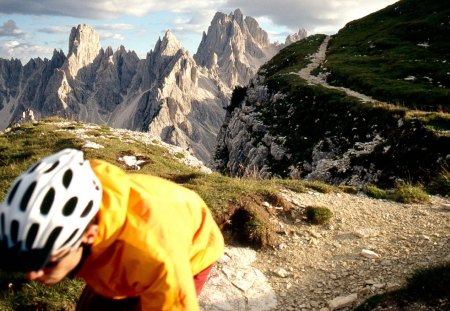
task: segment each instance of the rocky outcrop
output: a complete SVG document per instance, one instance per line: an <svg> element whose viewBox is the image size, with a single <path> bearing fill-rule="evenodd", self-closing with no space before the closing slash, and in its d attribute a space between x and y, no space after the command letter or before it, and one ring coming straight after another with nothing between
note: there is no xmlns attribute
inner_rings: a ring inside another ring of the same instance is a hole
<svg viewBox="0 0 450 311"><path fill-rule="evenodd" d="M304 28L300 28L298 32L293 34L288 35L285 41L285 46L287 46L293 43L301 40L307 37L307 33L305 29Z"/></svg>
<svg viewBox="0 0 450 311"><path fill-rule="evenodd" d="M216 70L221 79L228 87L232 87L236 85L246 85L250 79L256 72L258 68L278 52L280 46L269 43L268 34L260 28L258 22L253 18L248 16L244 18L241 11L238 9L228 15L218 12L214 17L208 29L208 33L203 33L203 37L194 58L198 64L212 70Z"/></svg>
<svg viewBox="0 0 450 311"><path fill-rule="evenodd" d="M310 73L305 74L304 70L288 72L290 68L283 67L289 51L284 50L262 69L242 92L234 92L223 126L218 134L218 145L215 157L215 168L232 176L275 177L317 180L336 185L347 184L361 189L371 183L391 188L400 181L430 183L442 173L442 167L447 167L450 160L449 136L430 129L417 118L408 118L405 114L405 110L398 109L385 103L368 104L366 97L350 92L323 84L316 86L317 77L309 79ZM311 36L306 46L315 40L320 52L307 57L313 65L321 55L323 44L317 43L318 39ZM281 75L270 69L275 68L288 74ZM277 81L270 73L270 71L279 76ZM322 35L320 42L329 39ZM298 57L303 61L306 57L302 55ZM298 66L291 69L298 70Z"/></svg>
<svg viewBox="0 0 450 311"><path fill-rule="evenodd" d="M162 40L158 40L153 51L149 53L139 69L135 82L140 86L132 86L140 93L128 104L128 108L133 107L133 118L120 125L128 128L146 131L159 136L163 141L183 147L191 151L206 163L210 161L210 156L215 147L217 134L225 114L224 108L228 102L228 93L219 87L220 83L209 71L199 68L194 60L185 49L184 50L169 30Z"/></svg>

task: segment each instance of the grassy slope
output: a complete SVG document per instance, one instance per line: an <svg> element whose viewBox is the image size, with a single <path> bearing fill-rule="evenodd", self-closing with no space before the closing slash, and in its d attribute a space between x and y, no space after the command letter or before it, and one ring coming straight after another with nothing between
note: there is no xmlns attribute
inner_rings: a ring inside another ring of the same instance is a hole
<svg viewBox="0 0 450 311"><path fill-rule="evenodd" d="M331 83L345 86L384 101L416 109L431 111L450 111L450 41L448 37L450 30L450 7L446 1L402 0L382 10L361 19L349 23L332 38L327 55L326 69L332 73L327 80ZM415 77L415 80L404 80L409 77ZM425 48L424 44L430 45Z"/></svg>
<svg viewBox="0 0 450 311"><path fill-rule="evenodd" d="M295 191L302 191L308 187L318 190L321 185L291 180L258 180L229 178L216 173L210 174L201 173L198 169L187 166L179 162L180 154L173 155L157 143L145 145L131 134L119 137L111 132L110 128L73 122L61 123L57 120L48 120L33 124L26 124L5 134L0 133L0 200L1 202L14 179L39 159L63 148L76 148L84 150L86 158L97 158L109 161L125 169L118 159L123 154L135 154L146 158L149 162L138 173L157 175L174 181L198 192L209 206L215 218L228 238L238 238L247 243L257 246L263 246L269 243L270 228L266 227L267 222L263 219L267 216L261 202L266 201L279 205L281 201L277 189L285 187ZM37 283L25 282L23 274L8 274L0 271L0 310L68 310L73 306L83 286L82 281L67 281L54 287L48 288ZM82 147L86 139L102 145L104 149L91 149ZM84 139L74 132L81 129L84 133ZM235 220L239 227L230 226L230 219Z"/></svg>
<svg viewBox="0 0 450 311"><path fill-rule="evenodd" d="M330 140L336 150L344 151L359 142L369 142L378 134L386 140L372 153L355 159L353 164L382 172L379 182L381 186L390 187L396 177L415 183L432 184L439 174L446 171L449 159L445 160L450 151L450 115L446 113L425 112L387 104L364 103L337 90L331 90L321 86L308 85L294 73L309 63L309 56L317 50L324 36L316 35L296 43L283 50L270 61L262 67L259 73L265 77L264 82L270 94L280 93L285 95L264 105L254 105L255 111L260 113L264 123L269 125L271 135L283 137L283 145L292 154L292 158L279 161L270 159L273 172L285 177L290 166L312 161L311 156L314 146L326 138ZM335 176L345 178L350 172L335 172Z"/></svg>

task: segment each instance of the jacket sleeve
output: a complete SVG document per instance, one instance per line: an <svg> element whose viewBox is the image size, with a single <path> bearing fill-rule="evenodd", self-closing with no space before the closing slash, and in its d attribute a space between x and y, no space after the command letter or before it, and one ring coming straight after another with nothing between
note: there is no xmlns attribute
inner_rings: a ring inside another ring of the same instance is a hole
<svg viewBox="0 0 450 311"><path fill-rule="evenodd" d="M199 309L193 278L190 269L189 263L181 265L177 261L177 267L173 269L175 276L175 284L172 284L171 277L168 275L166 266L161 266L160 278L155 281L154 285L140 293L141 311L153 310L188 311L198 311ZM165 287L169 285L169 289Z"/></svg>

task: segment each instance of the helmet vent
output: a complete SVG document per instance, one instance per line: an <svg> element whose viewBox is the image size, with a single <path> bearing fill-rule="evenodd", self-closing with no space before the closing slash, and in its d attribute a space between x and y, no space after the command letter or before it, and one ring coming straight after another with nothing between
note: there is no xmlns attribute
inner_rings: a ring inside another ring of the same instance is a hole
<svg viewBox="0 0 450 311"><path fill-rule="evenodd" d="M24 194L20 203L20 207L19 205L21 211L25 211L27 207L29 201L32 195L37 183L35 180L34 182L32 182Z"/></svg>
<svg viewBox="0 0 450 311"><path fill-rule="evenodd" d="M2 238L5 236L5 216L3 212L0 217L1 224L1 228L0 230L2 231L0 231Z"/></svg>
<svg viewBox="0 0 450 311"><path fill-rule="evenodd" d="M71 235L64 243L61 247L61 248L65 246L73 239L79 230L80 229L75 229L73 233Z"/></svg>
<svg viewBox="0 0 450 311"><path fill-rule="evenodd" d="M81 218L83 218L87 216L91 210L93 206L93 202L91 199L87 205L81 215Z"/></svg>
<svg viewBox="0 0 450 311"><path fill-rule="evenodd" d="M11 223L10 233L10 237L13 243L16 244L17 242L18 237L19 223L17 220L13 220Z"/></svg>
<svg viewBox="0 0 450 311"><path fill-rule="evenodd" d="M45 249L52 249L54 244L62 230L62 227L59 226L59 227L54 228L50 234L47 240L45 247Z"/></svg>
<svg viewBox="0 0 450 311"><path fill-rule="evenodd" d="M72 170L69 169L64 173L63 178L63 184L66 189L68 188L72 179L73 175L73 174Z"/></svg>
<svg viewBox="0 0 450 311"><path fill-rule="evenodd" d="M73 197L67 201L63 208L62 212L64 216L70 216L73 212L74 211L78 201L78 199L77 197Z"/></svg>
<svg viewBox="0 0 450 311"><path fill-rule="evenodd" d="M50 188L44 198L41 205L40 210L41 214L43 215L47 215L49 212L52 206L54 199L55 195L55 191L54 188Z"/></svg>
<svg viewBox="0 0 450 311"><path fill-rule="evenodd" d="M28 174L30 174L34 172L41 163L42 162L39 162L35 164L28 172Z"/></svg>
<svg viewBox="0 0 450 311"><path fill-rule="evenodd" d="M53 170L59 165L59 161L56 161L51 167L44 172L44 174L47 173L51 172Z"/></svg>
<svg viewBox="0 0 450 311"><path fill-rule="evenodd" d="M26 245L27 249L32 249L32 246L37 236L37 235L39 228L39 224L37 223L33 223L28 232L26 240Z"/></svg>
<svg viewBox="0 0 450 311"><path fill-rule="evenodd" d="M19 186L22 180L20 179L14 186L8 196L7 203L8 201L8 205L10 205Z"/></svg>

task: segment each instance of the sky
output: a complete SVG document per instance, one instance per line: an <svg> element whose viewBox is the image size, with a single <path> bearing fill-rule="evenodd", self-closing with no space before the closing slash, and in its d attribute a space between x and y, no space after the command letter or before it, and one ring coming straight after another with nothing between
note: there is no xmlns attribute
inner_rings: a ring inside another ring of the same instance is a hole
<svg viewBox="0 0 450 311"><path fill-rule="evenodd" d="M327 34L334 34L348 22L365 16L396 2L395 0L242 0L94 0L0 0L0 58L19 58L24 65L31 57L51 58L54 49L61 50L67 55L70 31L79 24L89 24L100 36L100 43L103 48L110 46L115 50L122 45L128 50L134 50L141 59L153 49L158 38L162 38L167 30L171 31L191 55L195 54L202 37L202 33L206 32L216 12L228 14L239 8L245 16L255 17L261 28L268 32L270 41L284 43L286 36L304 28L308 34L322 33Z"/></svg>

